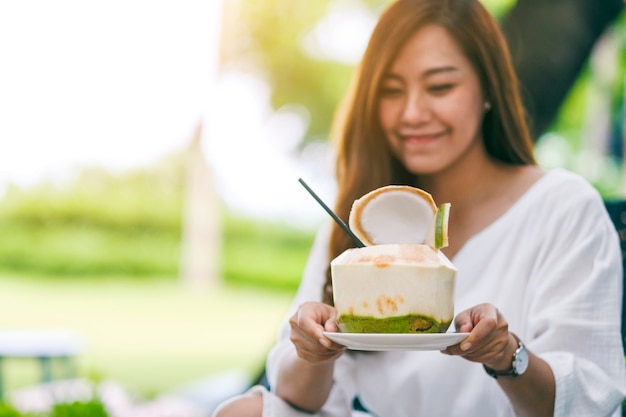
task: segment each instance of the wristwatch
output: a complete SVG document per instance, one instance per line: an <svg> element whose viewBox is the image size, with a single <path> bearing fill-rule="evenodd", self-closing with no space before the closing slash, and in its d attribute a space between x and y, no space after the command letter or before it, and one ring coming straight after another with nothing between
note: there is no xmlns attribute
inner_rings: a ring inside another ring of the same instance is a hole
<svg viewBox="0 0 626 417"><path fill-rule="evenodd" d="M511 367L505 371L496 371L488 367L483 364L485 371L494 378L514 378L523 374L527 369L529 361L529 355L525 346L515 334L511 333L518 343L518 347L513 355Z"/></svg>

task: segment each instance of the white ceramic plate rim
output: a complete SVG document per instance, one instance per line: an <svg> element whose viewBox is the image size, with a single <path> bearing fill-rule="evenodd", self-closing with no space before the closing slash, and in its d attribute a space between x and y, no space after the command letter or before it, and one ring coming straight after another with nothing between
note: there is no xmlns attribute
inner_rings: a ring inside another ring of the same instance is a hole
<svg viewBox="0 0 626 417"><path fill-rule="evenodd" d="M446 333L424 334L388 334L354 333L324 332L324 335L336 343L343 345L352 350L383 351L408 350L441 350L461 342L470 333Z"/></svg>

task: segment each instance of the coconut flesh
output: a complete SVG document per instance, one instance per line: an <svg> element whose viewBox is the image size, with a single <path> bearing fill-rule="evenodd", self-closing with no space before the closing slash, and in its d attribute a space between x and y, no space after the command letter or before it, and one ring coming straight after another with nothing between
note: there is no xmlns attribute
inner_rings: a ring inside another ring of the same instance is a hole
<svg viewBox="0 0 626 417"><path fill-rule="evenodd" d="M338 314L339 331L351 333L438 333L447 331L454 314L454 293L456 268L442 252L431 244L425 244L433 234L428 231L433 227L437 209L429 194L411 187L392 186L376 190L356 201L350 214L350 227L367 246L362 248L349 249L330 262L334 301Z"/></svg>
<svg viewBox="0 0 626 417"><path fill-rule="evenodd" d="M389 243L423 243L430 228L433 217L436 212L436 206L430 195L416 188L397 186L390 186L377 189L365 195L353 204L349 219L349 226L366 245L371 245Z"/></svg>

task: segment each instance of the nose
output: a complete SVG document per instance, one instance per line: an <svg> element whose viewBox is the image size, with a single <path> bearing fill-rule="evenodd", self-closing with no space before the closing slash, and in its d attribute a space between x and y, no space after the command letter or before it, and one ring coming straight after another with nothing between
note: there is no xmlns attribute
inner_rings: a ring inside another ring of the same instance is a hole
<svg viewBox="0 0 626 417"><path fill-rule="evenodd" d="M412 94L408 94L402 110L401 118L404 123L413 125L422 123L428 121L431 115L431 113L426 98L419 94L414 93Z"/></svg>

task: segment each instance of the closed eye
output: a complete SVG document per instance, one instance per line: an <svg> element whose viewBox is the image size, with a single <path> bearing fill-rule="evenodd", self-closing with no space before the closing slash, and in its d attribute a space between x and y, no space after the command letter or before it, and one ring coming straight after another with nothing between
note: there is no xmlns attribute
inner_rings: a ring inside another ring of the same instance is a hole
<svg viewBox="0 0 626 417"><path fill-rule="evenodd" d="M454 87L454 84L450 83L446 83L448 84L439 84L433 85L428 87L428 91L432 93L439 94L444 93L450 90Z"/></svg>
<svg viewBox="0 0 626 417"><path fill-rule="evenodd" d="M403 89L398 87L382 87L380 91L381 96L386 97L391 96L395 96L399 95L403 93Z"/></svg>

